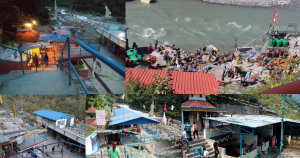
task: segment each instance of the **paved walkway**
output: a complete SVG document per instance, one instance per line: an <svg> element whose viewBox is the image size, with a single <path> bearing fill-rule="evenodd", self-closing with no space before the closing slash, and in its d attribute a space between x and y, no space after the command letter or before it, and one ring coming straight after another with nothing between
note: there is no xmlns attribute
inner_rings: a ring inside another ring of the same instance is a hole
<svg viewBox="0 0 300 158"><path fill-rule="evenodd" d="M72 151L72 153L70 151L70 149L66 149L66 146L63 147L64 149L63 158L75 158L75 156L72 156L74 155L78 156L78 157L83 158L85 157L85 153L83 151L80 153L77 151L76 150ZM62 144L60 142L59 147L57 146L58 144L54 144L47 147L46 152L50 152L52 151L52 147L55 145L55 151L61 151L62 147ZM62 153L60 152L55 152L54 154L52 153L46 153L49 155L46 157L59 158L57 157L62 157ZM47 138L46 146L48 144L56 143L54 142L59 142L59 141L48 135ZM71 153L72 155L69 154L68 153ZM41 150L43 149L41 148L40 148ZM67 153L65 152L69 152Z"/></svg>
<svg viewBox="0 0 300 158"><path fill-rule="evenodd" d="M41 71L38 70L38 72L32 71L28 70L30 71L25 71L25 75L23 75L22 71L14 71L9 74L1 75L0 76L0 94L34 94L45 95L58 94L56 95L65 94L78 94L78 92L75 85L73 80L71 80L72 84L70 87L69 84L68 74L65 72L57 70Z"/></svg>
<svg viewBox="0 0 300 158"><path fill-rule="evenodd" d="M97 63L98 63L100 63L101 67L97 64L96 65L95 71L102 80L112 92L114 94L124 94L125 92L125 79L124 77L120 75L108 66L101 61L97 59ZM109 51L107 48L108 47L101 47L100 49L100 53L111 59L116 62L125 67L125 62L121 60L121 59L110 52ZM107 92L99 82L96 78L90 78L95 87L101 95L102 94L107 94ZM85 60L92 68L92 59L85 59Z"/></svg>

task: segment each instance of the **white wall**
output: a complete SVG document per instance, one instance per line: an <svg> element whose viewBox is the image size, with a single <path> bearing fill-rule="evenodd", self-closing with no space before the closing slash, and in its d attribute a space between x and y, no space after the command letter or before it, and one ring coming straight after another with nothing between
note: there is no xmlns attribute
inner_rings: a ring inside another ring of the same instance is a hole
<svg viewBox="0 0 300 158"><path fill-rule="evenodd" d="M70 121L70 126L73 126L74 124L74 117L72 117Z"/></svg>
<svg viewBox="0 0 300 158"><path fill-rule="evenodd" d="M256 128L255 130L255 134L260 135L261 135L262 132L263 134L263 140L261 141L266 141L268 135L272 137L273 135L273 126L271 125L267 126L264 126L263 131L262 128ZM258 138L261 139L261 138L262 137Z"/></svg>
<svg viewBox="0 0 300 158"><path fill-rule="evenodd" d="M203 132L204 134L204 138L206 139L210 139L212 137L218 136L230 133L233 133L226 128L224 127L221 128L219 128L219 131L214 128L210 128L210 129L205 128ZM228 126L228 128L232 129L232 126ZM223 130L225 131L220 131Z"/></svg>
<svg viewBox="0 0 300 158"><path fill-rule="evenodd" d="M90 139L91 135L90 135L86 137L85 142L85 147L86 155L89 155L93 153L92 149L92 145L91 138Z"/></svg>
<svg viewBox="0 0 300 158"><path fill-rule="evenodd" d="M257 149L254 149L253 151L249 153L249 157L246 156L248 155L243 155L242 158L253 158L257 157L257 151L258 153Z"/></svg>
<svg viewBox="0 0 300 158"><path fill-rule="evenodd" d="M249 145L253 144L253 148L257 147L258 136L256 135L243 135L242 140L244 140L244 141L246 145L247 146L251 146ZM238 134L236 134L240 136L239 137L241 136Z"/></svg>
<svg viewBox="0 0 300 158"><path fill-rule="evenodd" d="M189 96L189 100L202 100L206 101L206 97L203 93L202 96L201 98L200 95L201 94L192 94L194 95L190 94Z"/></svg>
<svg viewBox="0 0 300 158"><path fill-rule="evenodd" d="M42 117L38 115L37 116L37 122L42 123Z"/></svg>
<svg viewBox="0 0 300 158"><path fill-rule="evenodd" d="M61 120L56 120L55 127L59 126L58 125L58 121L59 122L64 120L64 124L63 125L59 125L60 128L64 128L66 125L67 120L65 119L59 119Z"/></svg>
<svg viewBox="0 0 300 158"><path fill-rule="evenodd" d="M262 146L261 148L261 146L257 146L258 152L259 153L261 154L261 151L268 151L269 143L268 141L266 144L265 142Z"/></svg>

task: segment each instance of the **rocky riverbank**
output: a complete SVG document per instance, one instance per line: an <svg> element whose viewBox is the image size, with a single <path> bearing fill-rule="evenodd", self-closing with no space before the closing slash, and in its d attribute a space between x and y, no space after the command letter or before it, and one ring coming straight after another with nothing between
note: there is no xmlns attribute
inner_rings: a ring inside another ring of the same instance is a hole
<svg viewBox="0 0 300 158"><path fill-rule="evenodd" d="M223 4L228 5L244 6L253 7L282 7L287 8L285 7L292 8L299 8L300 4L300 0L203 0L203 1L211 3Z"/></svg>

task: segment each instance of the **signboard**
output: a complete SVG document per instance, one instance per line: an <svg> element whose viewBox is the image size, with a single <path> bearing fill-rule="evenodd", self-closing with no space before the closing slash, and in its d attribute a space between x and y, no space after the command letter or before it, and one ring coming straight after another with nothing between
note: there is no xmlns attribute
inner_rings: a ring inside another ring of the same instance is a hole
<svg viewBox="0 0 300 158"><path fill-rule="evenodd" d="M105 114L105 110L96 110L96 117L97 125L106 125Z"/></svg>

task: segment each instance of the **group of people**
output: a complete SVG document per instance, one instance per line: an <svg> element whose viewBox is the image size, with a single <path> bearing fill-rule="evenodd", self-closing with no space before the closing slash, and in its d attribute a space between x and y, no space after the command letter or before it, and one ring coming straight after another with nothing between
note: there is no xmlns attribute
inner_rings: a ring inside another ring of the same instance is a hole
<svg viewBox="0 0 300 158"><path fill-rule="evenodd" d="M32 55L32 60L34 63L37 68L40 64L39 61L39 58L35 52L33 56ZM49 59L49 58L47 54L46 52L43 58L44 63L45 65L43 66L47 67L50 66L48 65Z"/></svg>
<svg viewBox="0 0 300 158"><path fill-rule="evenodd" d="M192 137L192 131L193 133L194 139L196 139L196 135L199 140L198 130L198 126L194 121L192 125L189 120L185 125L184 132L183 130L182 136L182 140L186 142L186 143L188 147L188 142L193 140ZM197 151L200 155L203 158L209 158L209 152L207 150L205 145L203 145L197 149ZM215 154L215 158L217 158L219 153L218 147L218 143L216 139L213 145L213 147Z"/></svg>

